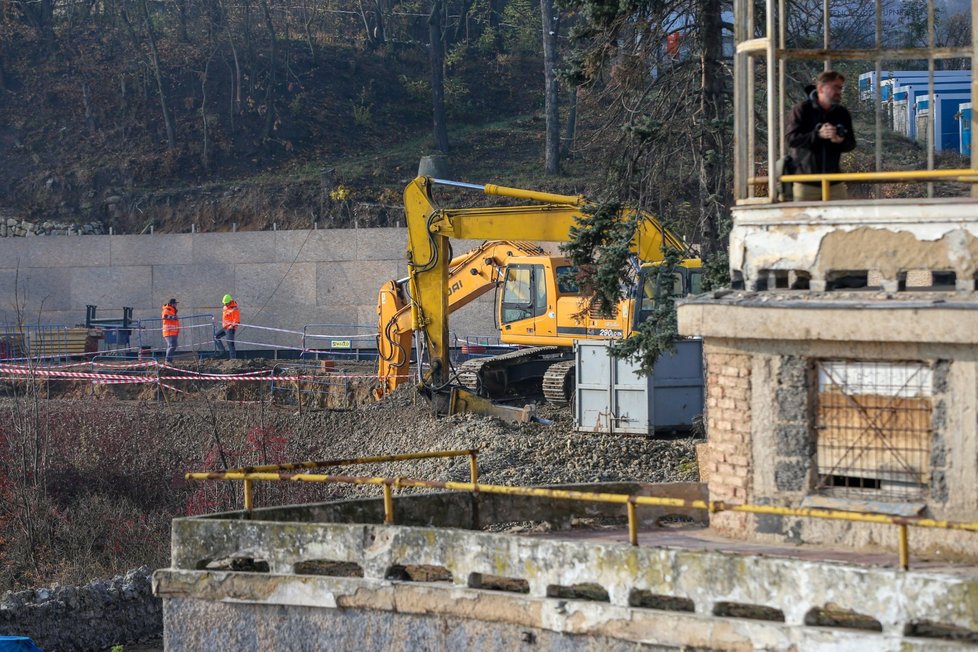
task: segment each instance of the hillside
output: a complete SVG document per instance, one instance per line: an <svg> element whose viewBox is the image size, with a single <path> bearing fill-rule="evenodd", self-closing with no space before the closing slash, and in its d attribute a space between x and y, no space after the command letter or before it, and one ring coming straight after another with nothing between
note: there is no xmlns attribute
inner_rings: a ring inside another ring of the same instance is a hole
<svg viewBox="0 0 978 652"><path fill-rule="evenodd" d="M147 70L127 70L127 49L104 34L87 32L68 48L46 55L42 44L28 40L2 60L7 89L0 91L0 214L34 220L101 221L118 232L162 231L220 230L302 226L388 225L400 216L400 189L416 174L419 157L433 152L428 64L423 43L370 51L351 45L330 42L311 51L296 40L277 43L285 52L287 79L277 82L270 136L263 137L268 110L263 82L245 76L237 87L234 63L227 56L178 39L161 40L160 51L176 142L169 147L159 102ZM467 50L451 64L446 96L453 177L476 181L540 184L543 155L542 64L532 52L485 58ZM572 164L563 185L579 183ZM256 74L262 70L260 49L253 53ZM240 67L247 69L247 52L238 51Z"/></svg>

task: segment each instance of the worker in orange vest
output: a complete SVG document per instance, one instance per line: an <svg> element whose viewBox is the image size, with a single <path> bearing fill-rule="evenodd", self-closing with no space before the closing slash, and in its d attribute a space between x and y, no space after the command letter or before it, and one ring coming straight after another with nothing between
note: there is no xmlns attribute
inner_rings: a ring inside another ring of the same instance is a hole
<svg viewBox="0 0 978 652"><path fill-rule="evenodd" d="M171 298L167 303L162 306L162 335L166 343L165 363L172 363L173 355L178 346L178 337L180 330L180 324L177 307L178 302L175 298Z"/></svg>
<svg viewBox="0 0 978 652"><path fill-rule="evenodd" d="M236 357L235 344L235 338L236 330L240 323L240 311L237 304L229 293L223 296L222 329L215 334L215 343L219 351L223 354L225 349L222 338L227 337L229 359L233 359Z"/></svg>

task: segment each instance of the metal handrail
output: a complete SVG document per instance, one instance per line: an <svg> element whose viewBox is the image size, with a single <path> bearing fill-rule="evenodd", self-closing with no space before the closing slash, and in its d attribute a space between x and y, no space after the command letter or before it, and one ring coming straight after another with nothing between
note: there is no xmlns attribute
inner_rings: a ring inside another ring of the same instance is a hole
<svg viewBox="0 0 978 652"><path fill-rule="evenodd" d="M367 463L362 460L381 461L394 461L400 459L422 459L426 457L445 457L469 454L473 479L471 483L430 481L403 477L324 475L301 473L296 474L255 471L246 468L220 473L199 472L185 474L186 480L213 480L244 481L245 510L251 511L253 504L251 483L258 481L282 481L368 485L379 485L383 487L385 524L394 524L392 492L394 488L427 488L478 493L485 493L621 504L625 504L627 509L630 545L638 546L638 525L636 511L638 505L682 508L706 510L711 513L736 512L894 525L898 527L898 552L900 569L908 571L910 558L908 528L913 527L978 532L978 523L941 520L918 517L895 516L878 513L747 504L728 505L725 501L692 500L623 494L482 484L477 483L476 451L447 451L338 461L345 463ZM278 468L315 468L306 464L331 464L315 462L306 462L293 465L272 465L250 469Z"/></svg>

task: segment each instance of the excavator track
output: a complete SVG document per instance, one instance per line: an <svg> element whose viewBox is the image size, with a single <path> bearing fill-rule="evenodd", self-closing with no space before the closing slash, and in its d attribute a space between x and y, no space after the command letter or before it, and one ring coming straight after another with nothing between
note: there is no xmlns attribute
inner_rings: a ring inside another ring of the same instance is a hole
<svg viewBox="0 0 978 652"><path fill-rule="evenodd" d="M540 391L540 380L546 373L546 369L556 363L565 362L559 357L563 353L560 347L551 346L520 349L499 355L469 360L464 362L456 368L456 377L461 384L471 391L490 398L502 398L520 393L526 384L535 384L536 391Z"/></svg>
<svg viewBox="0 0 978 652"><path fill-rule="evenodd" d="M549 403L560 406L569 405L574 395L575 386L576 366L574 359L553 363L545 373L543 381L543 393Z"/></svg>

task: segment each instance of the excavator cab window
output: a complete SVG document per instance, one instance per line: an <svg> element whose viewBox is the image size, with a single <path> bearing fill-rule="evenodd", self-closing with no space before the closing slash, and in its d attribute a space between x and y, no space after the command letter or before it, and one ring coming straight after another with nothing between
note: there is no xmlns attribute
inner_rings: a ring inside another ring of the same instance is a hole
<svg viewBox="0 0 978 652"><path fill-rule="evenodd" d="M547 298L544 269L542 265L512 265L507 267L502 298L502 324L510 323L542 315L546 312Z"/></svg>
<svg viewBox="0 0 978 652"><path fill-rule="evenodd" d="M555 270L557 281L557 287L558 291L561 295L574 294L580 294L580 287L577 278L577 268L573 266L558 266Z"/></svg>

